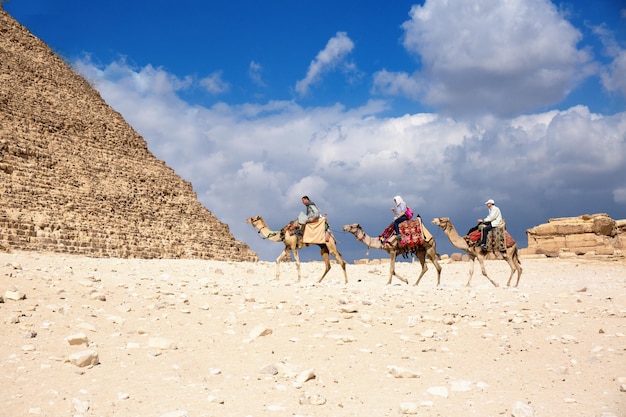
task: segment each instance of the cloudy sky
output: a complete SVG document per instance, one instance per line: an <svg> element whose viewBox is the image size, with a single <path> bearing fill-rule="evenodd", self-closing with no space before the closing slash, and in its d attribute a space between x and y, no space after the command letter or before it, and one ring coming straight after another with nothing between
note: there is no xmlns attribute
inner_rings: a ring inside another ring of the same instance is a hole
<svg viewBox="0 0 626 417"><path fill-rule="evenodd" d="M378 235L390 223L392 198L399 194L428 222L436 216L450 217L462 234L487 212L484 202L492 197L503 212L509 230L522 248L527 246L526 230L551 218L603 212L617 219L626 218L626 4L621 0L551 2L546 0L350 1L161 1L14 0L4 3L4 9L59 54L99 90L103 98L145 138L151 151L192 184L201 202L266 261L276 259L283 246L260 239L245 218L261 214L274 230L285 225L303 209L300 197L308 194L328 216L346 260L366 258L366 248L341 231L342 224L359 222L370 235ZM441 253L453 252L445 236L431 225ZM319 250L313 247L302 251L302 259L319 259Z"/></svg>

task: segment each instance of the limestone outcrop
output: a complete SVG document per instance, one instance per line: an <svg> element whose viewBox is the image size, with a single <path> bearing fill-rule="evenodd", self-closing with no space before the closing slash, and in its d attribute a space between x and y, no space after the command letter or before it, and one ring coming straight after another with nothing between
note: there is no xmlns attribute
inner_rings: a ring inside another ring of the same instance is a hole
<svg viewBox="0 0 626 417"><path fill-rule="evenodd" d="M525 254L543 254L549 256L574 256L579 255L596 256L623 256L626 249L626 220L615 220L605 213L587 214L576 217L552 218L547 223L536 226L526 231L528 239L528 247L524 250Z"/></svg>
<svg viewBox="0 0 626 417"><path fill-rule="evenodd" d="M111 108L88 82L76 73L44 43L4 11L0 4L0 249L9 250L14 249L57 252L102 257L143 258L187 258L254 262L259 258L246 244L236 240L226 224L222 223L199 202L191 184L183 179L150 152L144 139L128 125L121 115Z"/></svg>

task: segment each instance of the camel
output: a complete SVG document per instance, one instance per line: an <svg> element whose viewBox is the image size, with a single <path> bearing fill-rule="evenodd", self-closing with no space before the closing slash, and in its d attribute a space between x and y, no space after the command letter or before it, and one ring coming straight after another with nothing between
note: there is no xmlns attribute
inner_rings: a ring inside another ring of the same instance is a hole
<svg viewBox="0 0 626 417"><path fill-rule="evenodd" d="M484 250L477 246L473 247L469 246L465 239L459 235L451 221L446 217L434 218L432 223L442 228L452 245L459 249L464 251L469 255L471 263L469 274L469 278L466 286L470 286L474 270L474 261L478 258L482 273L496 288L499 285L491 279L487 274L484 264L484 260L488 251ZM516 243L513 243L502 255L509 265L511 269L510 275L506 285L509 287L513 276L517 270L517 279L515 287L518 286L522 272L521 263L518 250ZM495 251L490 252L495 253Z"/></svg>
<svg viewBox="0 0 626 417"><path fill-rule="evenodd" d="M420 274L414 285L417 286L428 269L426 262L426 255L433 263L437 271L437 286L440 286L440 281L441 267L438 262L438 255L436 251L436 242L432 237L422 245L411 247L399 247L397 240L390 242L382 243L380 239L371 237L367 235L359 224L349 224L343 226L343 231L352 233L356 239L364 244L369 248L385 250L390 256L390 266L389 277L387 285L391 284L394 275L403 282L408 284L408 280L396 273L395 268L395 261L398 254L406 255L407 254L413 254L419 259L422 269Z"/></svg>
<svg viewBox="0 0 626 417"><path fill-rule="evenodd" d="M276 274L275 279L279 280L280 268L280 263L283 258L290 256L289 252L292 252L296 262L299 283L301 279L301 274L298 250L314 244L304 243L301 235L292 234L287 231L288 225L277 231L271 230L261 216L256 216L247 219L246 222L251 224L263 238L275 242L282 242L285 246L284 250L276 260ZM342 267L346 285L348 282L346 264L337 248L335 238L331 233L329 241L324 244L317 244L320 248L320 252L325 264L325 270L323 274L316 283L320 283L324 278L331 268L329 253L337 260Z"/></svg>

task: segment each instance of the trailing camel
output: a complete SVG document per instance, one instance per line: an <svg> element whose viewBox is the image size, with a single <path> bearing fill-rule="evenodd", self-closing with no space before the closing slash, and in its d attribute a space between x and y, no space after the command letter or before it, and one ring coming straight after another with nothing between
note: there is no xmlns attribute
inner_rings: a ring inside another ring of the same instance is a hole
<svg viewBox="0 0 626 417"><path fill-rule="evenodd" d="M469 286L474 272L474 261L477 259L480 265L482 273L495 287L499 285L488 276L484 264L485 255L491 252L495 254L495 250L490 251L482 249L478 246L470 246L463 237L459 235L449 218L445 217L434 218L432 223L442 228L444 232L454 247L464 251L469 255L471 261L468 281L466 285ZM501 253L504 258L510 266L511 270L507 283L509 287L513 276L517 270L517 279L515 287L518 286L522 272L518 249L516 243L510 238L511 244L507 244L506 251Z"/></svg>
<svg viewBox="0 0 626 417"><path fill-rule="evenodd" d="M320 253L324 261L325 266L325 270L323 274L317 282L320 283L331 269L329 254L333 256L342 267L346 284L348 281L346 264L337 248L334 236L331 233L328 240L325 244L312 244L304 243L301 235L292 233L288 231L289 225L287 225L278 231L271 230L261 216L256 216L247 219L246 222L251 224L263 238L275 242L282 242L285 246L284 250L276 260L276 274L275 278L279 279L280 270L279 266L282 259L290 256L289 252L292 251L296 264L299 283L301 279L300 262L298 252L299 249L312 245L318 245L320 248Z"/></svg>
<svg viewBox="0 0 626 417"><path fill-rule="evenodd" d="M369 248L385 250L390 256L390 266L389 277L387 285L390 284L394 275L403 282L408 284L408 280L396 273L395 268L395 261L398 254L402 255L413 254L419 259L422 269L420 274L414 285L418 285L423 276L428 269L426 262L426 256L433 262L437 271L437 286L440 286L440 281L441 267L438 261L438 255L436 251L436 242L432 236L427 240L425 240L423 245L416 245L412 247L404 247L400 246L397 240L384 243L378 238L368 236L359 224L349 224L343 226L343 231L352 233L356 239L364 244ZM425 229L423 224L420 226Z"/></svg>

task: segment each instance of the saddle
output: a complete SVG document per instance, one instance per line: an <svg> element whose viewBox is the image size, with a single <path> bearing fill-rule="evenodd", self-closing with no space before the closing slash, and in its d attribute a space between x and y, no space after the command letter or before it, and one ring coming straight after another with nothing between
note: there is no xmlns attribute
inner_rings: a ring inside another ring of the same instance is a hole
<svg viewBox="0 0 626 417"><path fill-rule="evenodd" d="M302 238L304 243L313 244L321 244L329 242L332 236L332 232L328 223L327 222L325 217L317 219L305 224L301 224L297 221L290 222L284 229L284 233L297 236L298 238Z"/></svg>
<svg viewBox="0 0 626 417"><path fill-rule="evenodd" d="M487 250L504 252L509 247L513 246L515 242L503 225L501 226L495 227L489 231L486 240ZM471 229L464 238L468 245L468 246L473 247L479 245L482 237L482 231Z"/></svg>
<svg viewBox="0 0 626 417"><path fill-rule="evenodd" d="M405 221L399 224L400 235L402 236L399 245L402 248L410 248L424 244L424 234L421 219L419 216L414 219ZM378 237L382 244L391 243L396 238L393 223L391 223Z"/></svg>

